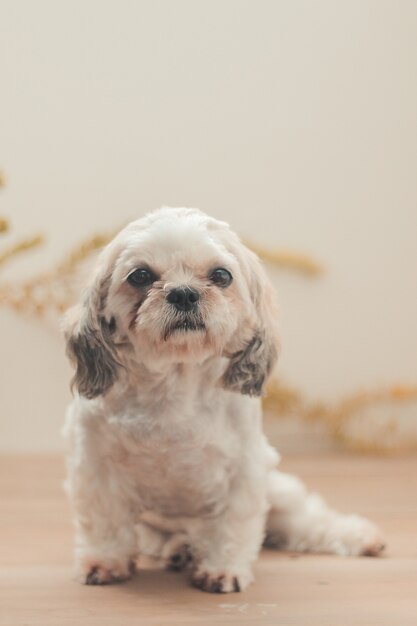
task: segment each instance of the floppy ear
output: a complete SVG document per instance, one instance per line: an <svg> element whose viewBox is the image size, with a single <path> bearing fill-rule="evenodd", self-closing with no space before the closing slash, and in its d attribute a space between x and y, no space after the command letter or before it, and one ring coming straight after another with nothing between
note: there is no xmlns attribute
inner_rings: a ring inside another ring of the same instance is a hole
<svg viewBox="0 0 417 626"><path fill-rule="evenodd" d="M76 388L81 396L91 399L107 392L117 379L120 364L117 359L116 350L112 338L114 330L114 318L109 323L104 316L104 311L110 280L110 274L106 277L98 277L88 291L84 303L70 310L64 323L66 327L65 334L67 341L67 355L76 368L74 376L71 382L71 388Z"/></svg>
<svg viewBox="0 0 417 626"><path fill-rule="evenodd" d="M273 288L257 256L244 247L244 254L240 264L247 277L251 301L253 308L246 323L238 332L238 336L234 338L234 344L240 346L238 350L231 353L228 366L223 376L222 381L224 387L250 396L261 396L264 386L278 358L279 345L277 327L277 310L275 305Z"/></svg>

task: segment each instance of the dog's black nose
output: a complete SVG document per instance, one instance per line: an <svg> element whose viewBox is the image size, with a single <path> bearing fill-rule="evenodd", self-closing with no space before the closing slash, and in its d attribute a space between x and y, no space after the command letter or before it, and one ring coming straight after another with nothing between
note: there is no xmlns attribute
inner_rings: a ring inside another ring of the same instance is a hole
<svg viewBox="0 0 417 626"><path fill-rule="evenodd" d="M189 311L196 307L195 306L201 295L194 289L188 287L186 288L177 288L173 289L168 293L167 297L167 301L175 306L176 309L182 311Z"/></svg>

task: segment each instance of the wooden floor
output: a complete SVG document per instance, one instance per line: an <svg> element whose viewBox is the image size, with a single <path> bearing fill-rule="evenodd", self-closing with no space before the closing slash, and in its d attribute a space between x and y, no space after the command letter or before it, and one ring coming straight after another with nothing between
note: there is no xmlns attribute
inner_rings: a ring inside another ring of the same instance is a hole
<svg viewBox="0 0 417 626"><path fill-rule="evenodd" d="M73 626L96 625L100 626L218 624L307 626L415 626L417 622L417 459L386 459L357 457L330 453L292 455L283 460L282 468L300 475L311 488L317 489L333 504L343 510L360 512L371 516L385 531L388 547L385 558L348 559L337 557L263 552L256 566L256 583L244 593L212 596L190 588L181 574L149 570L142 571L131 581L122 585L103 587L83 587L71 579L72 532L69 511L62 490L63 462L57 457L4 457L0 459L0 620L1 626Z"/></svg>

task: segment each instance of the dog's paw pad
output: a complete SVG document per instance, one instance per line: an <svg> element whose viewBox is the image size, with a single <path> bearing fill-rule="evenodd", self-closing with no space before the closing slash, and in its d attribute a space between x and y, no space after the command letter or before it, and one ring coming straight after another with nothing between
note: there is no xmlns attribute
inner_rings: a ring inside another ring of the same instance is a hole
<svg viewBox="0 0 417 626"><path fill-rule="evenodd" d="M102 568L97 567L93 567L87 574L85 580L85 585L99 585L106 584L109 580L108 572Z"/></svg>
<svg viewBox="0 0 417 626"><path fill-rule="evenodd" d="M192 557L188 549L185 547L179 551L172 554L169 558L167 564L167 569L174 571L179 572L183 570L189 566L192 561Z"/></svg>
<svg viewBox="0 0 417 626"><path fill-rule="evenodd" d="M225 573L218 573L198 572L193 575L192 582L193 586L203 591L214 593L219 593L240 592L248 586L252 580L252 577L248 575L236 575Z"/></svg>
<svg viewBox="0 0 417 626"><path fill-rule="evenodd" d="M84 580L80 581L87 585L102 585L125 582L130 579L135 570L135 565L132 561L127 567L106 567L102 565L94 565L88 568L84 576ZM81 580L81 574L77 577Z"/></svg>

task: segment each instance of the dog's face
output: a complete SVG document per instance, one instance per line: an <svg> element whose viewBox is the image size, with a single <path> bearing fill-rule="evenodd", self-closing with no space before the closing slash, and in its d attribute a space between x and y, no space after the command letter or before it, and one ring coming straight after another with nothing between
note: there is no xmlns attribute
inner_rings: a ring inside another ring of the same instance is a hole
<svg viewBox="0 0 417 626"><path fill-rule="evenodd" d="M259 395L276 358L277 343L274 325L275 315L269 284L255 255L246 249L226 224L192 209L161 209L127 226L102 253L97 271L84 303L71 316L73 321L67 324L68 351L77 368L74 381L81 395L91 398L107 392L119 377L121 367L134 367L134 363L142 363L150 369L156 369L163 363L199 363L211 357L226 356L230 361L221 381L225 387L251 395Z"/></svg>

